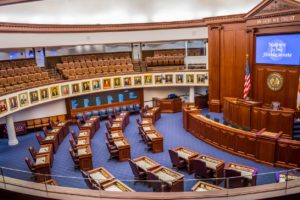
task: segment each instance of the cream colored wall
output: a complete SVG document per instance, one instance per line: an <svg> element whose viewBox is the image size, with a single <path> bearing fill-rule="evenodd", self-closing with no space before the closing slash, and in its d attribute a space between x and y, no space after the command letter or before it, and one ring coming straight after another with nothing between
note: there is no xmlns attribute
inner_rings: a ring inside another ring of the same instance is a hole
<svg viewBox="0 0 300 200"><path fill-rule="evenodd" d="M0 40L1 48L13 48L36 47L65 46L70 45L100 44L117 43L130 43L134 42L157 41L181 40L190 39L204 39L208 38L208 31L207 27L200 27L198 28L168 29L162 30L133 31L107 32L83 33L0 33Z"/></svg>

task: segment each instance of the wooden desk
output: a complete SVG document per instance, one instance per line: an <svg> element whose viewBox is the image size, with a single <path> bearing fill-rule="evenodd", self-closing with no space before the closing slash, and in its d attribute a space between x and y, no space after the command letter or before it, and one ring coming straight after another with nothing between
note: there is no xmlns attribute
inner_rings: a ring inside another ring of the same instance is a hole
<svg viewBox="0 0 300 200"><path fill-rule="evenodd" d="M89 130L90 134L90 136L92 139L95 134L96 129L95 127L95 123L93 122L88 122L80 126L80 130Z"/></svg>
<svg viewBox="0 0 300 200"><path fill-rule="evenodd" d="M147 137L151 140L152 144L152 152L155 153L163 152L163 136L156 130L152 131L150 131L146 132Z"/></svg>
<svg viewBox="0 0 300 200"><path fill-rule="evenodd" d="M187 126L189 132L199 139L224 151L226 151L258 162L262 162L266 164L270 164L270 157L265 155L260 155L257 159L257 143L262 141L257 141L257 134L253 132L244 131L239 129L233 128L216 122L201 115L194 113L188 113ZM279 138L276 141L275 155L276 154L274 162L276 166L283 167L291 168L295 168L300 167L300 159L297 158L300 154L300 141ZM266 160L260 160L262 159L268 159ZM263 153L263 151L259 151Z"/></svg>
<svg viewBox="0 0 300 200"><path fill-rule="evenodd" d="M247 101L247 100L229 97L224 97L223 102L223 108L224 120L231 124L241 128L249 129L250 130L252 126L251 127L252 113L252 109L256 106L261 106L262 104L261 102L251 101Z"/></svg>
<svg viewBox="0 0 300 200"><path fill-rule="evenodd" d="M57 135L58 141L59 146L63 141L64 137L62 128L60 127L55 127L54 129L48 130L48 135L55 135L53 134Z"/></svg>
<svg viewBox="0 0 300 200"><path fill-rule="evenodd" d="M155 122L161 118L161 114L160 109L159 107L155 107L148 109L144 115L144 117L142 118L148 119L152 119L152 123L155 124Z"/></svg>
<svg viewBox="0 0 300 200"><path fill-rule="evenodd" d="M170 99L166 98L161 99L157 98L153 98L154 105L159 107L161 113L174 113L181 112L182 106L182 102L181 98Z"/></svg>
<svg viewBox="0 0 300 200"><path fill-rule="evenodd" d="M117 118L123 118L125 122L125 127L129 124L130 120L130 113L127 111L123 111L118 115L114 117Z"/></svg>
<svg viewBox="0 0 300 200"><path fill-rule="evenodd" d="M57 134L48 134L44 139L42 142L42 144L49 144L53 145L53 152L56 153L58 149L59 145L58 142L58 138Z"/></svg>
<svg viewBox="0 0 300 200"><path fill-rule="evenodd" d="M184 104L182 109L183 119L183 128L188 131L187 126L187 122L188 116L187 118L188 113L192 113L201 114L201 109L199 109L193 105L188 104Z"/></svg>
<svg viewBox="0 0 300 200"><path fill-rule="evenodd" d="M52 167L54 159L53 152L53 148L52 144L42 144L41 146L40 144L40 149L37 151L37 155L41 155L45 154L49 155L50 163L51 167Z"/></svg>
<svg viewBox="0 0 300 200"><path fill-rule="evenodd" d="M100 128L100 117L96 116L91 116L91 119L90 117L89 121L93 121L95 126L95 131L99 130Z"/></svg>
<svg viewBox="0 0 300 200"><path fill-rule="evenodd" d="M144 118L144 116L141 122L142 126L147 125L153 125L153 123L152 118Z"/></svg>
<svg viewBox="0 0 300 200"><path fill-rule="evenodd" d="M224 188L211 184L201 181L198 181L192 188L191 190L194 192L204 192L216 190L223 190Z"/></svg>
<svg viewBox="0 0 300 200"><path fill-rule="evenodd" d="M122 122L120 123L113 123L111 126L111 131L122 130L123 132L123 123Z"/></svg>
<svg viewBox="0 0 300 200"><path fill-rule="evenodd" d="M224 177L224 173L225 161L217 158L212 157L207 155L201 154L194 158L194 159L198 159L206 163L206 168L212 169L214 173L216 178L220 178ZM217 183L221 182L223 181L217 181Z"/></svg>
<svg viewBox="0 0 300 200"><path fill-rule="evenodd" d="M90 135L90 131L88 130L80 130L79 135L78 133L77 139L78 139L82 137L87 137L91 138Z"/></svg>
<svg viewBox="0 0 300 200"><path fill-rule="evenodd" d="M88 173L89 181L92 183L94 183L100 187L104 184L116 178L109 172L109 171L102 167L97 168L92 170L89 170Z"/></svg>
<svg viewBox="0 0 300 200"><path fill-rule="evenodd" d="M257 135L256 146L256 157L257 161L262 163L274 166L275 165L276 147L277 140L278 140L282 133L276 133L265 131L265 129L264 129L255 134Z"/></svg>
<svg viewBox="0 0 300 200"><path fill-rule="evenodd" d="M124 138L115 138L114 140L113 138L114 144L115 144L119 151L119 161L129 161L127 160L131 158L130 147L130 145L126 139Z"/></svg>
<svg viewBox="0 0 300 200"><path fill-rule="evenodd" d="M190 174L191 174L193 170L191 164L191 160L199 155L199 153L197 152L184 147L177 147L172 150L176 152L177 152L178 156L186 161L187 165L187 169Z"/></svg>
<svg viewBox="0 0 300 200"><path fill-rule="evenodd" d="M111 181L107 183L102 185L102 187L104 191L115 192L135 192L135 191L126 185L122 182L118 180L115 180Z"/></svg>
<svg viewBox="0 0 300 200"><path fill-rule="evenodd" d="M139 168L146 172L149 171L151 171L161 166L160 165L160 164L150 158L146 156L141 156L143 157L139 157L132 160Z"/></svg>
<svg viewBox="0 0 300 200"><path fill-rule="evenodd" d="M184 175L181 174L175 171L163 166L160 167L149 172L155 174L159 179L170 186L170 191L173 192L177 192L184 191Z"/></svg>
<svg viewBox="0 0 300 200"><path fill-rule="evenodd" d="M279 110L272 110L271 108L263 107L254 107L252 111L251 128L253 129L260 130L265 128L267 130L265 131L275 132L279 132L283 131L281 137L284 138L288 139L292 139L293 131L293 126L295 114L295 110L287 108L283 108Z"/></svg>
<svg viewBox="0 0 300 200"><path fill-rule="evenodd" d="M93 169L92 153L91 149L89 145L81 145L77 147L78 156L80 169L84 171L87 171Z"/></svg>
<svg viewBox="0 0 300 200"><path fill-rule="evenodd" d="M113 120L112 127L117 125L117 127L121 126L121 128L124 132L126 125L126 119L123 117L117 117Z"/></svg>
<svg viewBox="0 0 300 200"><path fill-rule="evenodd" d="M116 138L124 138L125 137L122 130L113 130L115 131L111 131L110 134L113 139Z"/></svg>
<svg viewBox="0 0 300 200"><path fill-rule="evenodd" d="M80 136L82 137L78 137L76 142L77 146L81 146L84 145L82 146L90 145L90 137L86 136Z"/></svg>
<svg viewBox="0 0 300 200"><path fill-rule="evenodd" d="M50 158L49 154L40 154L42 155L37 155L36 158L35 166L36 172L36 178L37 182L43 182L43 181L51 179L51 175Z"/></svg>
<svg viewBox="0 0 300 200"><path fill-rule="evenodd" d="M224 168L224 171L229 169L230 170L234 170L240 172L244 179L248 180L248 182L252 185L250 186L255 186L256 184L257 175L258 171L256 168L240 164L230 162L232 163L227 163Z"/></svg>
<svg viewBox="0 0 300 200"><path fill-rule="evenodd" d="M277 172L276 175L276 182L279 182L280 183L293 180L300 179L300 174L295 174L292 172L287 173L283 172Z"/></svg>
<svg viewBox="0 0 300 200"><path fill-rule="evenodd" d="M55 127L60 128L61 128L63 133L63 136L64 138L68 135L69 131L69 127L70 121L65 121L67 122L60 122L56 124L54 128L57 128Z"/></svg>

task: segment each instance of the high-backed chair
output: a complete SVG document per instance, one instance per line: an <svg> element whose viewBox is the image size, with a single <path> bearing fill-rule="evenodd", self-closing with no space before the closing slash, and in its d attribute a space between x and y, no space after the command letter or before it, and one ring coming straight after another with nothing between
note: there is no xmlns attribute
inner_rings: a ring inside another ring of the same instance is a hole
<svg viewBox="0 0 300 200"><path fill-rule="evenodd" d="M142 125L138 117L137 119L136 117L136 121L139 126L141 126Z"/></svg>
<svg viewBox="0 0 300 200"><path fill-rule="evenodd" d="M126 106L122 106L121 111L127 111L127 107Z"/></svg>
<svg viewBox="0 0 300 200"><path fill-rule="evenodd" d="M209 169L206 168L206 163L198 159L193 159L195 160L191 160L191 164L193 171L194 169L195 175L194 173L195 178L209 178Z"/></svg>
<svg viewBox="0 0 300 200"><path fill-rule="evenodd" d="M105 132L106 137L109 143L112 144L113 142L113 140L111 136L108 132Z"/></svg>
<svg viewBox="0 0 300 200"><path fill-rule="evenodd" d="M70 138L69 141L71 147L75 154L77 153L77 146L74 140Z"/></svg>
<svg viewBox="0 0 300 200"><path fill-rule="evenodd" d="M166 192L170 190L170 189L167 183L163 182L160 179L159 181L159 177L151 172L147 172L147 180L151 181L150 184L153 189L154 192Z"/></svg>
<svg viewBox="0 0 300 200"><path fill-rule="evenodd" d="M145 180L147 177L147 175L145 171L141 171L138 167L133 161L129 159L128 161L132 171L135 180Z"/></svg>
<svg viewBox="0 0 300 200"><path fill-rule="evenodd" d="M225 187L228 188L233 188L242 187L243 185L243 180L244 180L242 176L241 178L241 172L235 170L229 169L225 169L224 172L224 177L229 179L225 179Z"/></svg>
<svg viewBox="0 0 300 200"><path fill-rule="evenodd" d="M30 146L28 149L34 161L36 160L36 155L37 153L33 146Z"/></svg>
<svg viewBox="0 0 300 200"><path fill-rule="evenodd" d="M73 129L72 131L71 129L71 134L74 140L77 141L77 137L78 137Z"/></svg>
<svg viewBox="0 0 300 200"><path fill-rule="evenodd" d="M42 136L38 133L37 132L36 137L40 145L43 144L43 140Z"/></svg>
<svg viewBox="0 0 300 200"><path fill-rule="evenodd" d="M168 150L170 157L173 167L176 167L177 169L186 167L186 163L187 164L185 160L181 159L178 155L178 153L170 149Z"/></svg>
<svg viewBox="0 0 300 200"><path fill-rule="evenodd" d="M87 186L91 189L100 189L97 185L91 182L89 178L88 173L82 170L80 170L83 178L84 178L85 181Z"/></svg>
<svg viewBox="0 0 300 200"><path fill-rule="evenodd" d="M107 117L107 111L105 110L101 110L99 111L100 113L100 118L104 118Z"/></svg>
<svg viewBox="0 0 300 200"><path fill-rule="evenodd" d="M108 132L111 132L111 127L109 123L107 122L105 122L105 125Z"/></svg>
<svg viewBox="0 0 300 200"><path fill-rule="evenodd" d="M74 163L74 167L75 169L79 168L79 159L77 158L75 153L72 149L71 147L69 150L69 152L71 157Z"/></svg>
<svg viewBox="0 0 300 200"><path fill-rule="evenodd" d="M29 169L32 173L35 173L36 171L34 164L32 161L33 160L31 160L27 157L25 157L25 161Z"/></svg>
<svg viewBox="0 0 300 200"><path fill-rule="evenodd" d="M113 115L113 109L112 108L108 108L107 111L107 115L109 116Z"/></svg>
<svg viewBox="0 0 300 200"><path fill-rule="evenodd" d="M47 127L43 127L44 136L46 137L49 133Z"/></svg>
<svg viewBox="0 0 300 200"><path fill-rule="evenodd" d="M114 148L112 145L111 146L107 140L105 142L108 150L110 154L110 156L109 160L110 160L114 158L118 158L119 156L119 150Z"/></svg>

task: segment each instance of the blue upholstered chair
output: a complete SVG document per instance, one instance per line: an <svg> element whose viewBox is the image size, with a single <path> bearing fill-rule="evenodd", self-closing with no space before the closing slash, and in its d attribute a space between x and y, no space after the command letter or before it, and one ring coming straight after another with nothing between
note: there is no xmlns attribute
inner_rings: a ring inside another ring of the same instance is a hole
<svg viewBox="0 0 300 200"><path fill-rule="evenodd" d="M108 108L107 111L107 116L112 116L113 114L113 109L112 108Z"/></svg>
<svg viewBox="0 0 300 200"><path fill-rule="evenodd" d="M88 121L91 117L92 115L92 113L91 112L85 112L85 115Z"/></svg>
<svg viewBox="0 0 300 200"><path fill-rule="evenodd" d="M92 116L99 116L99 111L95 110L92 111Z"/></svg>
<svg viewBox="0 0 300 200"><path fill-rule="evenodd" d="M76 119L81 121L82 123L83 119L83 113L77 113L76 115Z"/></svg>
<svg viewBox="0 0 300 200"><path fill-rule="evenodd" d="M122 106L121 111L127 111L127 107L126 106Z"/></svg>
<svg viewBox="0 0 300 200"><path fill-rule="evenodd" d="M135 112L134 106L133 105L129 105L128 108L128 110L130 113Z"/></svg>
<svg viewBox="0 0 300 200"><path fill-rule="evenodd" d="M136 110L140 110L141 108L140 104L136 104L135 107Z"/></svg>
<svg viewBox="0 0 300 200"><path fill-rule="evenodd" d="M121 110L121 108L119 107L115 107L114 109L117 114L120 114Z"/></svg>
<svg viewBox="0 0 300 200"><path fill-rule="evenodd" d="M99 111L101 119L102 118L108 117L107 116L107 111L103 109Z"/></svg>

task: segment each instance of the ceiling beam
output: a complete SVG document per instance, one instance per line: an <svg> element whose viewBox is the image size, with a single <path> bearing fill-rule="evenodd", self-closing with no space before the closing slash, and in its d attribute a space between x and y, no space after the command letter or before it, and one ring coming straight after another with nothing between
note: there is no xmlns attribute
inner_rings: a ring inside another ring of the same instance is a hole
<svg viewBox="0 0 300 200"><path fill-rule="evenodd" d="M25 3L35 1L41 1L39 0L1 0L0 2L0 6L2 6L14 4Z"/></svg>

